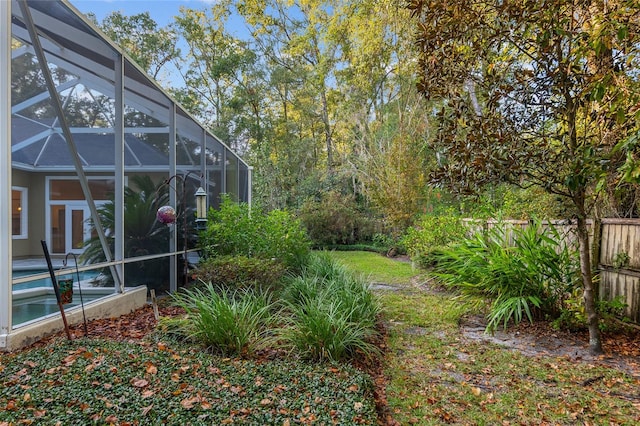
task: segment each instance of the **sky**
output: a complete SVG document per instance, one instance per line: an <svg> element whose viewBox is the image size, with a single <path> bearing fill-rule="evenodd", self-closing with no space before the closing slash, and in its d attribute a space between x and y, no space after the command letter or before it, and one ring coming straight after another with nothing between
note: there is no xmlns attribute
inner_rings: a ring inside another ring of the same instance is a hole
<svg viewBox="0 0 640 426"><path fill-rule="evenodd" d="M173 17L179 14L180 5L197 9L205 8L213 2L213 0L156 0L152 1L146 0L70 0L70 3L80 11L86 14L90 12L94 13L100 22L112 11L120 11L125 15L129 16L148 11L150 15L159 26L165 26L173 21Z"/></svg>
<svg viewBox="0 0 640 426"><path fill-rule="evenodd" d="M93 13L100 22L113 11L119 11L124 15L129 16L145 12L149 12L152 19L157 23L159 27L163 27L173 22L173 17L179 15L181 6L197 9L205 9L211 6L217 0L155 0L151 1L147 0L68 0L72 5L82 13L86 14ZM180 87L185 84L179 74L173 65L168 64L158 77L158 81L163 85L168 84L174 87ZM242 32L237 25L235 33Z"/></svg>

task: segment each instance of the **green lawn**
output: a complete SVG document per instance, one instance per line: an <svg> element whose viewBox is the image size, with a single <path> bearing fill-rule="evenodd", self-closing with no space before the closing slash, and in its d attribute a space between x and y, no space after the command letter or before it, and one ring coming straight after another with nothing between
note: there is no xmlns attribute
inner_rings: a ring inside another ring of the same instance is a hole
<svg viewBox="0 0 640 426"><path fill-rule="evenodd" d="M332 257L346 265L353 271L364 275L374 282L393 284L398 284L409 283L410 279L420 273L413 268L411 262L403 262L391 259L372 252L346 251L330 251Z"/></svg>
<svg viewBox="0 0 640 426"><path fill-rule="evenodd" d="M426 293L413 286L404 286L400 291L381 291L380 295L389 332L385 372L388 382L386 390L390 411L400 424L437 425L446 424L481 425L640 425L640 380L617 370L561 357L541 356L529 357L507 348L491 344L466 340L460 332L459 320L471 309L450 295ZM371 253L348 252L332 254L346 265L359 272L368 273L377 281L407 283L411 274L410 265L383 258Z"/></svg>

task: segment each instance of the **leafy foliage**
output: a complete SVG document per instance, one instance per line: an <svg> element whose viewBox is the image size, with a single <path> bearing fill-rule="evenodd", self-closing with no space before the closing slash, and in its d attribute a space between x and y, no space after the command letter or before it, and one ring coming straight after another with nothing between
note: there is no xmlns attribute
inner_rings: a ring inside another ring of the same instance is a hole
<svg viewBox="0 0 640 426"><path fill-rule="evenodd" d="M176 46L177 42L177 35L170 27L158 28L157 24L151 17L149 11L130 16L125 16L119 11L114 11L103 20L100 26L109 38L117 43L146 71L155 79L158 78L163 67L179 56L179 50Z"/></svg>
<svg viewBox="0 0 640 426"><path fill-rule="evenodd" d="M318 199L310 198L305 201L300 209L298 216L305 226L310 237L314 244L319 247L342 244L346 245L372 240L375 229L375 223L357 203L354 195L345 195L337 191L330 190L322 193Z"/></svg>
<svg viewBox="0 0 640 426"><path fill-rule="evenodd" d="M627 1L617 3L558 1L546 3L532 1L468 2L460 0L436 3L416 0L408 3L418 28L420 90L427 98L441 103L437 116L438 128L430 142L438 158L438 167L432 176L434 180L461 192L476 192L485 185L506 182L526 187L535 185L550 193L564 197L570 202L576 219L585 307L590 333L590 350L595 353L602 353L586 221L599 195L611 183L621 179L622 157L629 134L638 132L635 111L637 102L639 45L635 42L640 30L637 24L640 12Z"/></svg>
<svg viewBox="0 0 640 426"><path fill-rule="evenodd" d="M398 236L404 229L412 223L417 213L421 211L427 203L429 189L426 185L429 171L434 167L433 161L426 148L425 135L430 133L429 116L423 112L428 105L415 90L412 82L400 82L399 99L384 106L381 112L383 119L366 127L363 135L357 138L357 153L353 160L358 166L358 177L363 185L363 192L385 219L387 227L393 230L394 236Z"/></svg>
<svg viewBox="0 0 640 426"><path fill-rule="evenodd" d="M451 243L465 236L466 229L461 222L460 217L451 209L437 214L426 214L421 216L415 225L407 229L402 239L402 243L410 257L419 264L424 267L430 266L433 261L433 253Z"/></svg>
<svg viewBox="0 0 640 426"><path fill-rule="evenodd" d="M253 361L218 357L193 346L184 344L173 346L164 342L136 344L97 340L64 342L25 351L15 355L0 355L0 423L16 424L23 422L42 424L111 424L136 423L178 425L193 424L275 424L316 422L327 424L373 424L376 420L375 404L371 395L371 381L365 374L345 365L310 364L288 361Z"/></svg>
<svg viewBox="0 0 640 426"><path fill-rule="evenodd" d="M472 197L464 206L468 215L475 218L496 218L529 220L537 217L554 218L562 218L569 217L572 210L569 201L565 198L550 194L540 187L521 188L517 186L504 183L496 185L489 185L482 190L479 195Z"/></svg>
<svg viewBox="0 0 640 426"><path fill-rule="evenodd" d="M288 212L281 210L274 210L266 213L253 206L250 212L248 204L243 203L237 204L226 197L222 200L219 210L210 210L207 229L201 233L201 245L206 257L229 255L239 255L267 259L277 259L290 269L301 268L310 252L310 242L301 224Z"/></svg>
<svg viewBox="0 0 640 426"><path fill-rule="evenodd" d="M251 288L274 289L278 288L286 272L284 265L279 261L275 259L250 258L245 256L237 255L235 256L225 256L208 258L200 262L193 273L193 277L205 283L210 283L217 287L230 288Z"/></svg>
<svg viewBox="0 0 640 426"><path fill-rule="evenodd" d="M248 355L258 349L265 339L272 321L272 303L265 293L257 293L249 289L232 291L218 288L209 283L202 288L188 289L174 295L175 302L187 312L188 318L185 330L190 338L224 355Z"/></svg>
<svg viewBox="0 0 640 426"><path fill-rule="evenodd" d="M508 234L502 226L495 227L484 233L477 233L473 236L439 250L434 255L436 260L435 271L447 286L460 290L463 294L490 299L491 303L487 331L495 330L501 323L504 327L511 320L517 323L526 318L532 321L537 316L548 315L555 318L562 310L566 296L574 291L576 283L577 269L574 249L563 242L557 230L553 227L543 228L539 221L524 229L513 229L514 246L510 246Z"/></svg>

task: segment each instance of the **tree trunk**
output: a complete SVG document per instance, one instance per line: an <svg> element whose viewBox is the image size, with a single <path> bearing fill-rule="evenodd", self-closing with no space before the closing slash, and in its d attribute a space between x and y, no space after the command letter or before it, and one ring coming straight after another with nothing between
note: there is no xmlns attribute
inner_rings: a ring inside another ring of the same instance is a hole
<svg viewBox="0 0 640 426"><path fill-rule="evenodd" d="M603 354L599 325L599 316L595 304L595 295L592 270L591 267L591 255L589 245L589 238L585 215L578 213L577 226L577 235L579 243L580 267L583 285L583 294L589 332L589 348L592 354Z"/></svg>
<svg viewBox="0 0 640 426"><path fill-rule="evenodd" d="M329 176L333 175L333 147L332 134L329 120L328 105L325 88L323 88L321 96L322 98L322 117L323 121L327 155L327 171Z"/></svg>

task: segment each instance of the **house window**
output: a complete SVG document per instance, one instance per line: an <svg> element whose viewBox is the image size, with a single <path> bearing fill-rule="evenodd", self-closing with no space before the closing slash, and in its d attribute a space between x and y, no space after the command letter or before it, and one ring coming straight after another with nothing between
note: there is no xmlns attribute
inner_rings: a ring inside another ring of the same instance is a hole
<svg viewBox="0 0 640 426"><path fill-rule="evenodd" d="M27 228L27 188L17 187L12 187L12 235L13 239L26 239L28 235Z"/></svg>

